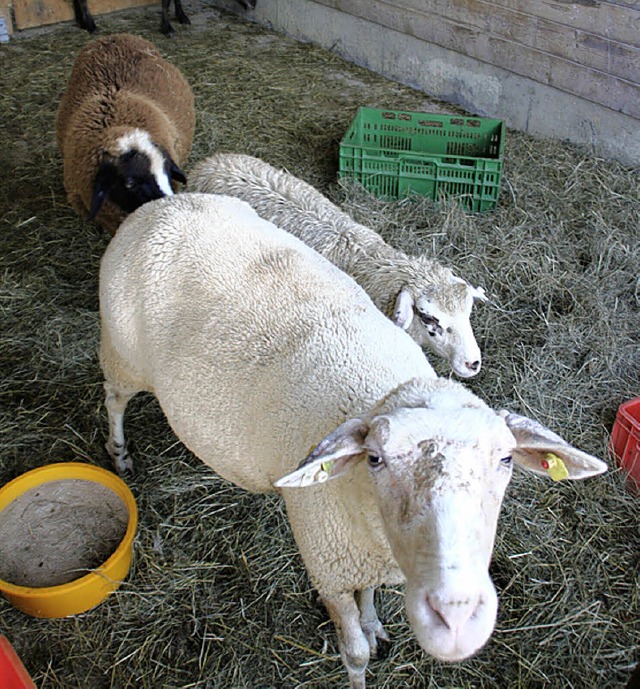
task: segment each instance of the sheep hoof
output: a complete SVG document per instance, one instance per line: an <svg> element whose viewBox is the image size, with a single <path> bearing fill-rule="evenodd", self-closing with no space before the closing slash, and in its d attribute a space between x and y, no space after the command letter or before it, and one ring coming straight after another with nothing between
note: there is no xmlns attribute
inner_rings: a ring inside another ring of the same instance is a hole
<svg viewBox="0 0 640 689"><path fill-rule="evenodd" d="M134 468L133 461L127 449L126 445L121 445L117 443L106 442L105 447L114 464L117 473L121 478L125 479L133 477L134 473Z"/></svg>
<svg viewBox="0 0 640 689"><path fill-rule="evenodd" d="M91 34L98 33L99 31L97 26L94 21L92 17L81 17L76 19L77 24L81 29L86 31Z"/></svg>
<svg viewBox="0 0 640 689"><path fill-rule="evenodd" d="M385 659L388 655L391 647L391 643L388 639L378 638L375 647L375 651L372 647L372 658L379 660Z"/></svg>
<svg viewBox="0 0 640 689"><path fill-rule="evenodd" d="M185 25L190 25L191 23L190 19L188 17L184 12L179 12L181 13L177 13L176 17L179 23Z"/></svg>
<svg viewBox="0 0 640 689"><path fill-rule="evenodd" d="M363 624L362 628L369 644L371 657L378 659L384 659L388 654L391 645L390 638L380 621L378 619L367 624Z"/></svg>
<svg viewBox="0 0 640 689"><path fill-rule="evenodd" d="M168 24L163 24L160 29L163 34L168 38L172 38L177 34L170 23L166 23Z"/></svg>
<svg viewBox="0 0 640 689"><path fill-rule="evenodd" d="M116 470L119 477L126 481L132 479L135 473L134 469L133 462L129 457L124 461L116 465Z"/></svg>

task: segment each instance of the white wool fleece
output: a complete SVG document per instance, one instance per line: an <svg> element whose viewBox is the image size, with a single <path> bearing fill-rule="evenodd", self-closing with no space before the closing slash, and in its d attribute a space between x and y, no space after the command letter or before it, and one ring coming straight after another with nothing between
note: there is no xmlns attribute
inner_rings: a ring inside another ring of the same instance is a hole
<svg viewBox="0 0 640 689"><path fill-rule="evenodd" d="M106 380L125 384L131 391L148 390L156 395L174 431L188 448L223 477L250 491L268 492L277 479L295 468L317 442L348 418L367 411L400 384L417 376L431 381L436 376L417 345L378 311L364 291L348 276L296 238L258 217L248 204L234 198L204 194L181 194L145 204L126 219L105 251L100 270L100 304L102 324L101 361ZM400 578L383 532L380 516L370 497L370 484L363 469L355 469L354 474L316 489L283 491L298 543L311 577L322 594L341 589L343 585L362 587ZM336 552L352 553L352 562L328 567ZM361 497L356 498L353 482L358 481Z"/></svg>
<svg viewBox="0 0 640 689"><path fill-rule="evenodd" d="M357 283L293 236L260 219L246 203L233 198L200 194L181 194L146 204L127 219L106 250L101 267L101 309L105 347L102 352L105 374L131 378L133 385L155 392L177 433L207 464L248 490L269 491L272 482L306 456L307 449L348 415L365 411L399 383L419 375L436 377L420 350L407 335L383 317ZM279 432L265 433L272 426Z"/></svg>
<svg viewBox="0 0 640 689"><path fill-rule="evenodd" d="M356 280L382 312L410 334L419 345L446 359L457 374L466 378L477 374L481 366L481 353L474 336L470 321L474 299L484 299L483 290L475 289L437 261L424 255L411 256L390 246L373 230L356 222L311 185L283 170L277 169L257 158L247 155L222 153L210 157L197 164L189 175L189 189L193 191L231 195L248 202L260 216L299 238Z"/></svg>

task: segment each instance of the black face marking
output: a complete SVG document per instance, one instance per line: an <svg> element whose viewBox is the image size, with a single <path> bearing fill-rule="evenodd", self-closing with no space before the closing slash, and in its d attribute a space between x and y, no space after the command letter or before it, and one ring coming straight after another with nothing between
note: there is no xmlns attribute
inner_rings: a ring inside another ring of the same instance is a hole
<svg viewBox="0 0 640 689"><path fill-rule="evenodd" d="M420 311L416 311L418 315L425 327L429 335L433 337L437 335L442 335L444 331L442 327L439 322L439 319L429 314L424 313Z"/></svg>
<svg viewBox="0 0 640 689"><path fill-rule="evenodd" d="M126 213L131 213L146 202L165 196L152 173L150 160L146 154L136 150L130 150L117 158L103 162L100 166L94 181L93 194L89 219L95 219L105 201L109 200L116 205Z"/></svg>
<svg viewBox="0 0 640 689"><path fill-rule="evenodd" d="M164 160L164 170L167 177L169 179L177 181L183 184L187 183L186 175L184 173L178 166L167 152L167 151L161 148Z"/></svg>
<svg viewBox="0 0 640 689"><path fill-rule="evenodd" d="M119 157L117 163L118 175L109 199L129 214L148 201L160 198L165 195L158 185L157 181L151 171L150 161L146 154L135 150L131 150Z"/></svg>

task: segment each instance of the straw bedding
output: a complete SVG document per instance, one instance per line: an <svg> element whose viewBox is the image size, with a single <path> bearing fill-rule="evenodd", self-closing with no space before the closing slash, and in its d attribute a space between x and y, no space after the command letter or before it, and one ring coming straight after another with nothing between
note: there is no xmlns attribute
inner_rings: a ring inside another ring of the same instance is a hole
<svg viewBox="0 0 640 689"><path fill-rule="evenodd" d="M483 371L468 384L495 407L507 407L537 418L586 451L607 458L607 442L619 403L640 394L639 172L593 157L588 150L508 132L502 193L496 211L471 215L454 204L412 199L394 203L379 201L354 186L336 184L337 145L359 105L438 112L447 106L345 62L330 52L299 43L201 4L186 9L193 22L169 42L157 32L158 6L100 18L101 32L130 31L150 39L185 73L196 95L197 132L186 174L193 163L217 150L252 153L311 182L395 246L408 251L428 251L489 294L492 302L475 306L474 324L484 355ZM0 599L0 632L8 635L40 689L100 689L341 687L346 683L332 628L307 580L278 497L248 495L219 479L174 438L154 398L141 394L130 404L125 424L138 471L130 483L141 511L132 569L127 582L100 607L73 619L43 620L27 617ZM0 484L33 467L56 461L78 460L109 466L103 448L106 426L98 361L97 277L99 260L109 238L79 219L66 202L54 132L55 112L75 55L90 37L70 24L28 34L1 48L0 283L1 335ZM586 482L554 484L516 472L504 503L491 571L499 591L501 605L496 633L479 656L454 666L438 663L421 652L406 623L401 589L386 589L379 594L379 609L393 640L387 656L370 664L370 687L601 688L622 687L637 659L640 642L639 501L626 490L622 473L614 471Z"/></svg>

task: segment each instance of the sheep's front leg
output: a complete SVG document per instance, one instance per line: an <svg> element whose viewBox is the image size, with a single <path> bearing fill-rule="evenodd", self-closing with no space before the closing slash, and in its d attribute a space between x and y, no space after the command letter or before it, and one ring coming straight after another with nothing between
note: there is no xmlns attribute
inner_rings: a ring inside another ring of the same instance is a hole
<svg viewBox="0 0 640 689"><path fill-rule="evenodd" d="M351 689L366 689L366 683L365 674L370 655L370 646L361 625L360 617L360 611L354 597L353 593L342 593L334 596L322 596L323 601L336 628L342 661L347 670Z"/></svg>
<svg viewBox="0 0 640 689"><path fill-rule="evenodd" d="M169 38L175 36L175 31L172 26L169 20L169 8L170 0L161 0L161 21L160 30L163 34Z"/></svg>
<svg viewBox="0 0 640 689"><path fill-rule="evenodd" d="M360 612L360 620L362 629L369 643L371 656L375 658L380 655L384 655L384 645L379 646L378 640L386 642L390 641L389 637L378 617L374 600L375 587L369 587L360 591L358 598L358 604Z"/></svg>
<svg viewBox="0 0 640 689"><path fill-rule="evenodd" d="M129 475L133 473L133 463L127 451L123 425L125 409L134 392L124 390L116 384L105 380L104 386L105 392L105 405L108 413L109 435L105 447L112 459L119 475Z"/></svg>

